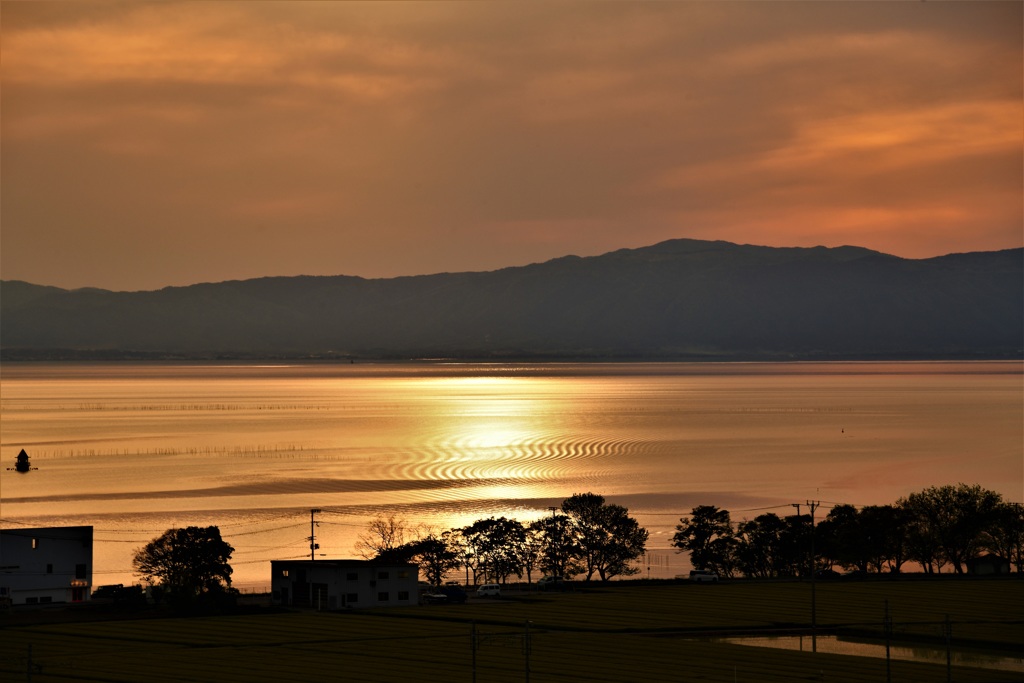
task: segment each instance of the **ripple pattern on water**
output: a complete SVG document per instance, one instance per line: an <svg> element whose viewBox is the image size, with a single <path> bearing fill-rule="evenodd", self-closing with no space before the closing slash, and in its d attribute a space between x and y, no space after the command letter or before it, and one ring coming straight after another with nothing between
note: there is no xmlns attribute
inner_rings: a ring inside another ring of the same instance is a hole
<svg viewBox="0 0 1024 683"><path fill-rule="evenodd" d="M458 482L543 482L570 478L581 483L597 482L625 471L623 464L658 450L657 444L644 440L593 436L589 437L570 437L565 435L538 433L501 444L485 443L471 436L439 439L409 453L397 462L377 465L373 468L381 477L415 481L426 480L448 482L451 486Z"/></svg>
<svg viewBox="0 0 1024 683"><path fill-rule="evenodd" d="M1019 501L1024 431L1020 418L1020 362L1005 364L561 364L556 366L384 364L374 367L313 365L278 367L159 364L33 365L4 369L0 454L7 463L24 447L41 469L28 476L3 478L4 523L48 527L59 517L70 524L96 523L98 533L133 532L144 541L153 529L191 521L215 525L234 515L288 513L307 523L296 540L266 529L266 546L303 545L310 507L345 511L346 535L364 530L367 516L401 509L440 528L469 523L480 515L534 516L576 492L592 491L626 506L656 534L669 537L679 516L696 504L713 504L742 511L778 507L812 496L859 505L889 503L905 494L943 481L972 481ZM345 557L352 545L339 535L332 550ZM124 568L99 559L98 572ZM248 553L249 536L242 536L237 547Z"/></svg>

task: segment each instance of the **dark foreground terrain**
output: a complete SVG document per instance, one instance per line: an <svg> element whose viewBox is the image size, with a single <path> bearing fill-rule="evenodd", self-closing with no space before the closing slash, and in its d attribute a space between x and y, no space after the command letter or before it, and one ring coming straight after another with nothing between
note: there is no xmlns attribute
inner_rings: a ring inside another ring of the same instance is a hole
<svg viewBox="0 0 1024 683"><path fill-rule="evenodd" d="M821 681L976 682L1024 681L1024 673L967 667L892 661L887 674L885 659L749 647L712 641L708 638L731 633L793 632L810 624L810 584L729 582L717 584L617 582L613 585L553 593L509 589L500 600L472 599L465 605L432 605L339 613L259 610L233 615L180 618L144 618L152 613L126 613L95 622L104 611L77 611L77 620L58 619L36 624L28 613L14 612L1 620L0 681L481 681L682 681L761 682ZM894 640L944 645L948 628L953 646L983 648L1021 657L1024 653L1024 579L989 580L818 582L816 589L818 631L882 635L886 605L893 620Z"/></svg>

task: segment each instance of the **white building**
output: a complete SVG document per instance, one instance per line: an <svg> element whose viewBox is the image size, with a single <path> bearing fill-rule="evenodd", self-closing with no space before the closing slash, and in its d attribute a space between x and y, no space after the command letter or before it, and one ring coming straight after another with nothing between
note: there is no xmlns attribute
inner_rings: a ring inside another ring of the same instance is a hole
<svg viewBox="0 0 1024 683"><path fill-rule="evenodd" d="M278 605L331 610L343 608L362 608L418 604L418 566L414 564L390 564L361 560L281 560L271 562L272 579L271 584L273 602Z"/></svg>
<svg viewBox="0 0 1024 683"><path fill-rule="evenodd" d="M0 530L0 599L8 599L13 605L79 602L89 600L92 582L93 560L93 526L28 528Z"/></svg>

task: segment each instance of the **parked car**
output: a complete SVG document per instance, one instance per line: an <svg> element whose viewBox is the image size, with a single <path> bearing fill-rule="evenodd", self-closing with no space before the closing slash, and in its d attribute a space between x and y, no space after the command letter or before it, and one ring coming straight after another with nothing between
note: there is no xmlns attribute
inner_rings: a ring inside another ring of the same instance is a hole
<svg viewBox="0 0 1024 683"><path fill-rule="evenodd" d="M422 595L422 601L426 604L446 604L449 602L447 594L439 593L427 593Z"/></svg>
<svg viewBox="0 0 1024 683"><path fill-rule="evenodd" d="M703 582L716 583L719 581L719 577L716 572L708 570L692 570L689 574L690 580L696 582Z"/></svg>
<svg viewBox="0 0 1024 683"><path fill-rule="evenodd" d="M501 588L499 584L483 584L477 590L477 597L501 597Z"/></svg>
<svg viewBox="0 0 1024 683"><path fill-rule="evenodd" d="M445 585L436 591L447 598L447 602L459 604L465 603L468 597L466 592L458 585Z"/></svg>
<svg viewBox="0 0 1024 683"><path fill-rule="evenodd" d="M545 576L538 580L537 585L540 590L559 590L564 588L564 579L559 576Z"/></svg>
<svg viewBox="0 0 1024 683"><path fill-rule="evenodd" d="M131 585L126 587L121 584L114 585L105 585L97 587L91 594L90 599L97 602L110 602L120 606L141 606L146 604L146 595L141 585Z"/></svg>

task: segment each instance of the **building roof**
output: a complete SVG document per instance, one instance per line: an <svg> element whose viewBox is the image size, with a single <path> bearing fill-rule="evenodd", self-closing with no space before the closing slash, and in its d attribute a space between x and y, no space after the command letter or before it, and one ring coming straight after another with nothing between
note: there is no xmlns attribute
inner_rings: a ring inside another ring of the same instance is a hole
<svg viewBox="0 0 1024 683"><path fill-rule="evenodd" d="M36 528L22 528L0 529L0 534L24 537L45 537L61 539L78 538L87 533L91 535L93 531L93 526L87 526L42 527Z"/></svg>
<svg viewBox="0 0 1024 683"><path fill-rule="evenodd" d="M973 563L1009 563L1008 559L993 553L989 553L969 559L965 562L969 565Z"/></svg>
<svg viewBox="0 0 1024 683"><path fill-rule="evenodd" d="M318 567L329 566L341 568L382 567L382 566L393 567L418 567L416 563L391 562L371 560L347 559L319 559L315 560L305 559L292 559L288 560L271 560L271 564L283 564Z"/></svg>

